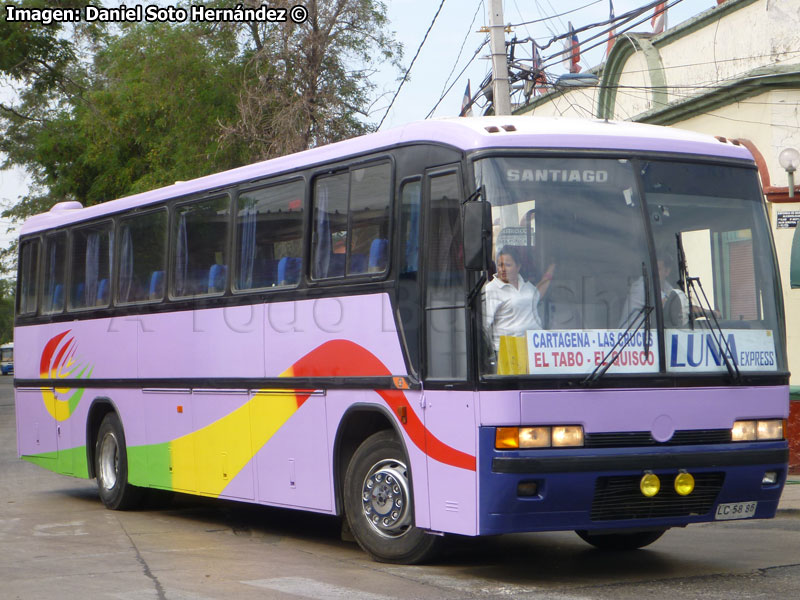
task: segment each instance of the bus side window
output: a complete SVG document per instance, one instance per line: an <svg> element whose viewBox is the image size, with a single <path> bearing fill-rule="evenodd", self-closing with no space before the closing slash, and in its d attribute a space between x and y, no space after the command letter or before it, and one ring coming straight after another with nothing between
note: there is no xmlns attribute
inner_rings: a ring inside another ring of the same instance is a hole
<svg viewBox="0 0 800 600"><path fill-rule="evenodd" d="M40 241L37 239L24 242L21 246L20 255L20 276L19 293L18 314L23 315L36 313L37 307L38 281L38 276L40 245Z"/></svg>
<svg viewBox="0 0 800 600"><path fill-rule="evenodd" d="M251 191L242 192L237 201L236 240L237 271L234 280L236 289L243 290L296 284L299 280L302 251L304 208L303 209L304 183L301 179Z"/></svg>
<svg viewBox="0 0 800 600"><path fill-rule="evenodd" d="M324 279L386 272L389 263L388 238L392 183L392 163L385 162L379 164L356 168L346 173L316 178L314 189L314 208L311 275L313 279Z"/></svg>
<svg viewBox="0 0 800 600"><path fill-rule="evenodd" d="M426 299L427 363L427 377L433 379L462 380L467 378L466 318L466 294L461 225L461 207L458 175L452 172L428 177L430 198L428 216L426 250L426 265L427 295Z"/></svg>
<svg viewBox="0 0 800 600"><path fill-rule="evenodd" d="M312 279L322 279L344 275L343 261L346 251L348 198L349 178L347 172L331 176L318 178L315 182L314 191L314 211L311 273Z"/></svg>
<svg viewBox="0 0 800 600"><path fill-rule="evenodd" d="M419 277L419 259L422 189L421 181L418 179L402 182L400 193L401 202L399 217L396 230L399 238L399 252L398 256L399 268L397 310L401 329L405 340L411 366L414 371L419 372L421 329L423 318L421 312Z"/></svg>
<svg viewBox="0 0 800 600"><path fill-rule="evenodd" d="M350 211L349 258L347 273L351 274L384 272L388 265L388 235L392 169L390 163L382 163L377 165L351 170L349 213Z"/></svg>
<svg viewBox="0 0 800 600"><path fill-rule="evenodd" d="M223 293L227 286L227 230L230 202L228 196L178 206L176 211L174 265L172 288L175 297L198 296ZM218 273L224 273L222 284L218 278Z"/></svg>
<svg viewBox="0 0 800 600"><path fill-rule="evenodd" d="M46 236L45 248L44 294L42 302L42 312L46 314L61 312L64 307L64 293L66 257L66 232L59 232Z"/></svg>
<svg viewBox="0 0 800 600"><path fill-rule="evenodd" d="M167 229L168 215L166 209L121 219L119 238L120 253L119 264L119 279L117 301L122 304L143 301L157 301L162 299L164 294L164 275L166 266L167 246Z"/></svg>
<svg viewBox="0 0 800 600"><path fill-rule="evenodd" d="M112 226L111 221L87 227L75 229L71 239L71 252L72 256L70 286L69 309L109 306L109 288L111 273L110 266L113 260L113 249Z"/></svg>

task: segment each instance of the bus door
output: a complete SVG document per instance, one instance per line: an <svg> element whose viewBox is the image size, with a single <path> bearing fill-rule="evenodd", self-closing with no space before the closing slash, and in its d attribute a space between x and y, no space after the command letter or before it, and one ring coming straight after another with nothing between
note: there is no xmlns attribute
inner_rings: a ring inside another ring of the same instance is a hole
<svg viewBox="0 0 800 600"><path fill-rule="evenodd" d="M424 397L431 528L475 535L477 510L475 470L469 459L476 454L475 400L473 391L467 386L468 378L466 275L463 258L461 173L459 164L426 171L423 189L423 204L425 208L424 265L424 337L423 368L425 387Z"/></svg>

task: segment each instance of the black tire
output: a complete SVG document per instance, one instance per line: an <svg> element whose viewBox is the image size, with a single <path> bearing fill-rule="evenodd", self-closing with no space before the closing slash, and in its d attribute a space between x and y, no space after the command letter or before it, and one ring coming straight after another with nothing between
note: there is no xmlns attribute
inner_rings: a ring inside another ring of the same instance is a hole
<svg viewBox="0 0 800 600"><path fill-rule="evenodd" d="M95 470L100 498L106 507L113 510L128 510L139 505L143 496L144 489L131 485L128 481L128 467L126 446L122 425L116 413L111 412L106 415L99 426L94 456Z"/></svg>
<svg viewBox="0 0 800 600"><path fill-rule="evenodd" d="M646 546L658 540L667 530L642 531L627 533L617 533L611 534L595 533L585 530L576 530L576 532L583 540L599 549L603 550L622 551L639 549Z"/></svg>
<svg viewBox="0 0 800 600"><path fill-rule="evenodd" d="M426 533L414 525L413 503L408 462L404 449L394 432L386 430L372 435L363 442L355 452L347 468L344 483L344 505L346 516L351 532L361 548L377 561L401 564L415 564L432 558L440 549L443 537Z"/></svg>

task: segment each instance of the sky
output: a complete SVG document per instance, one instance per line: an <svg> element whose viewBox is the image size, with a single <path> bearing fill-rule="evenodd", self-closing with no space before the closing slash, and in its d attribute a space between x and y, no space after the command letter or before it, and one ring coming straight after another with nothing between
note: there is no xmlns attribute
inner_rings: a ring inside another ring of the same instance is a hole
<svg viewBox="0 0 800 600"><path fill-rule="evenodd" d="M490 70L487 45L470 61L487 34L478 32L481 27L488 24L487 0L420 0L384 0L387 6L388 28L395 32L395 37L405 48L400 72L387 65L374 75L374 81L380 97L374 104L370 120L376 123L383 121L381 130L424 119L432 112L434 118L458 115L468 80L474 93ZM609 19L609 0L504 0L504 22L512 24L534 21L539 22L515 26L505 39L534 37L538 45L545 46L552 37L566 33L570 20L575 29ZM30 181L22 170L0 171L0 206L12 205L25 194ZM716 5L716 0L669 0L668 26L672 27ZM597 49L582 53L580 66L586 70L603 62L606 44L602 43ZM387 111L399 85L398 77L409 67L440 5L441 10L409 73L409 77ZM613 0L614 13L618 16L648 3L652 0ZM10 223L0 219L0 246L7 247L16 235ZM540 53L546 64L548 56L563 47L557 42ZM566 72L562 64L554 64L546 70L553 77ZM633 31L652 31L649 17ZM518 52L517 57L530 57L530 43ZM579 40L584 40L595 32L578 33Z"/></svg>

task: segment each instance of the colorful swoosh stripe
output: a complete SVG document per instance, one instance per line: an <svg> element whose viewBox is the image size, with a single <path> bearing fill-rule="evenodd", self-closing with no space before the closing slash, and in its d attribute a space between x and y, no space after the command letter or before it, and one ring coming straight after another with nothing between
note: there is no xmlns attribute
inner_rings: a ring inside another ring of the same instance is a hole
<svg viewBox="0 0 800 600"><path fill-rule="evenodd" d="M333 340L322 345L296 362L290 370L295 377L392 376L391 372L377 357L363 347L348 340ZM475 457L446 445L428 431L426 441L426 428L412 409L405 394L399 390L375 390L396 415L401 407L406 407L407 422L403 426L410 439L422 451L432 458L445 464L468 470L475 470L476 464Z"/></svg>
<svg viewBox="0 0 800 600"><path fill-rule="evenodd" d="M129 448L131 483L143 485L149 484L178 490L195 490L204 495L218 496L255 455L296 412L310 396L309 390L260 390L254 397L226 416L198 430L171 441L154 445ZM322 345L300 359L279 376L284 377L312 377L387 376L392 374L379 359L363 347L346 340L333 340ZM396 415L399 407L406 407L407 422L402 425L412 442L423 452L435 460L455 467L474 471L476 467L475 457L449 446L431 434L413 411L404 393L399 390L375 390ZM141 473L133 465L140 465ZM241 434L250 431L250 436Z"/></svg>
<svg viewBox="0 0 800 600"><path fill-rule="evenodd" d="M85 363L81 363L76 361L77 343L74 337L66 338L71 329L52 337L45 346L40 359L40 378L45 379L62 379L71 378L75 379L90 378L94 367ZM85 388L58 388L42 390L43 401L48 412L57 421L62 422L69 418L77 407L85 391ZM68 397L61 397L73 391Z"/></svg>

